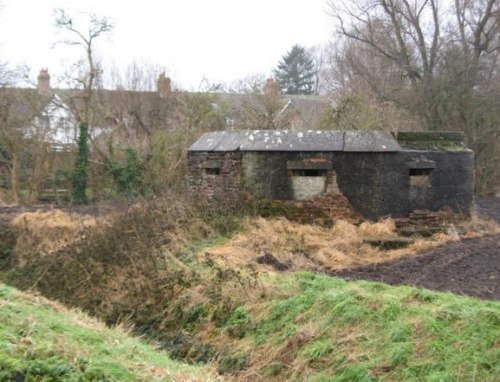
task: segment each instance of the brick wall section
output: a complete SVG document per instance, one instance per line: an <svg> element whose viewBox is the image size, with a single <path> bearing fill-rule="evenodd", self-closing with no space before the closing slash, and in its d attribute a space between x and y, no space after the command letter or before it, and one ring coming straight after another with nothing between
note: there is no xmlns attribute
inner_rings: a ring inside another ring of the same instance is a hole
<svg viewBox="0 0 500 382"><path fill-rule="evenodd" d="M188 152L188 164L189 168L188 179L188 183L190 191L196 198L198 196L204 199L217 200L224 202L236 202L240 199L241 169L241 152L196 152Z"/></svg>
<svg viewBox="0 0 500 382"><path fill-rule="evenodd" d="M450 207L456 212L466 216L470 215L473 200L474 178L474 157L472 152L468 150L447 151L419 150L407 150L400 152L382 153L358 152L189 152L189 185L195 196L221 200L225 203L239 200L240 191L251 193L255 196L277 200L290 200L294 198L290 171L287 167L287 162L291 161L324 160L331 161L333 169L327 173L327 190L335 189L334 181L338 181L338 188L356 210L366 217L374 219L390 215L394 217L405 216L415 210L427 210L436 211L444 207ZM422 160L436 163L426 184L416 188L410 174L409 163ZM220 175L207 174L206 168L215 164L220 165Z"/></svg>

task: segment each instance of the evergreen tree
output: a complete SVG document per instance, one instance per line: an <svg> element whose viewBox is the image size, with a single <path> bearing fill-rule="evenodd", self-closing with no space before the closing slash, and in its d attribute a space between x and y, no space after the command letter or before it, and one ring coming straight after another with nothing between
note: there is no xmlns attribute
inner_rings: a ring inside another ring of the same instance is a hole
<svg viewBox="0 0 500 382"><path fill-rule="evenodd" d="M279 83L281 91L287 94L304 94L308 95L313 93L315 81L315 72L313 60L304 48L298 45L294 45L290 51L285 55L283 57L275 71L275 75Z"/></svg>

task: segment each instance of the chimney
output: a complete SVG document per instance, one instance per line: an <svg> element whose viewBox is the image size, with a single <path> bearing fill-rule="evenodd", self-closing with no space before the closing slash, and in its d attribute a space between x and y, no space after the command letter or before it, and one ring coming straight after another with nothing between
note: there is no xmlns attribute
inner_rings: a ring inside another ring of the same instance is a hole
<svg viewBox="0 0 500 382"><path fill-rule="evenodd" d="M266 81L264 88L264 93L267 97L272 98L277 98L280 93L279 86L278 82L274 79L269 77Z"/></svg>
<svg viewBox="0 0 500 382"><path fill-rule="evenodd" d="M44 96L50 96L51 92L50 83L50 76L47 68L42 68L38 76L38 91L39 95Z"/></svg>
<svg viewBox="0 0 500 382"><path fill-rule="evenodd" d="M170 96L171 92L171 80L170 78L165 76L165 73L161 73L158 79L157 84L157 90L160 97L161 98L167 98Z"/></svg>

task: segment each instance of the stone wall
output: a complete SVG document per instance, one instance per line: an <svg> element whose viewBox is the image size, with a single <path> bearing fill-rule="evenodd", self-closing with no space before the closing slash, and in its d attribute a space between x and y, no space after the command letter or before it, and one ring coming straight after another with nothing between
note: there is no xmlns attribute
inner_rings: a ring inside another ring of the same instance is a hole
<svg viewBox="0 0 500 382"><path fill-rule="evenodd" d="M390 215L394 217L407 215L412 211L421 209L435 211L445 207L450 207L456 212L466 216L470 215L473 200L474 180L474 161L473 154L470 150L456 151L419 151L415 150L396 153L344 153L340 156L339 167L339 184L340 188L348 198L355 209L370 218L378 218ZM411 168L420 166L422 171L416 171Z"/></svg>
<svg viewBox="0 0 500 382"><path fill-rule="evenodd" d="M239 200L241 188L241 152L195 152L188 152L188 165L189 169L188 176L188 183L190 191L195 197L198 196L207 199L224 201L225 202L235 202Z"/></svg>
<svg viewBox="0 0 500 382"><path fill-rule="evenodd" d="M474 157L470 150L445 151L419 150L409 150L400 152L379 153L367 152L201 152L189 152L189 187L195 194L207 198L225 201L238 201L242 190L258 197L279 200L301 199L319 195L324 192L341 193L348 198L353 208L369 218L376 219L386 216L400 217L419 209L436 211L444 207L449 207L458 213L468 216L472 209L474 184ZM314 190L307 190L308 184L314 186Z"/></svg>
<svg viewBox="0 0 500 382"><path fill-rule="evenodd" d="M242 152L242 171L243 187L249 192L259 197L281 200L302 199L310 192L304 189L308 183L315 186L315 196L321 188L334 194L339 193L337 183L336 174L332 162L332 153L308 152ZM316 179L308 179L308 174L299 175L298 170L317 170L321 172Z"/></svg>
<svg viewBox="0 0 500 382"><path fill-rule="evenodd" d="M438 210L447 206L459 213L469 215L472 208L474 180L474 167L473 154L470 150L452 151L421 151L415 150L390 153L364 153L334 152L319 153L275 152L244 152L242 159L242 171L243 185L248 191L261 197L286 200L296 198L293 182L293 175L286 165L291 161L302 161L310 159L321 159L331 162L332 169L327 172L327 190L335 190L337 181L340 192L349 199L352 206L367 217L375 219L385 216L404 216L417 209Z"/></svg>

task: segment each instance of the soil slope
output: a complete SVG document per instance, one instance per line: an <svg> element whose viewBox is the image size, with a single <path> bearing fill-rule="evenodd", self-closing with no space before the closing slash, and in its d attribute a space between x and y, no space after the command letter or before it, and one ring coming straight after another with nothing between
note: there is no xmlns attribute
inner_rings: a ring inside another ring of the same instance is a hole
<svg viewBox="0 0 500 382"><path fill-rule="evenodd" d="M348 279L359 279L381 281L390 284L403 284L468 295L486 299L500 300L500 234L473 238L467 238L441 246L437 248L421 252L416 257L365 266L333 273L333 275ZM500 198L489 198L478 202L477 209L482 218L488 218L500 223Z"/></svg>

